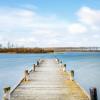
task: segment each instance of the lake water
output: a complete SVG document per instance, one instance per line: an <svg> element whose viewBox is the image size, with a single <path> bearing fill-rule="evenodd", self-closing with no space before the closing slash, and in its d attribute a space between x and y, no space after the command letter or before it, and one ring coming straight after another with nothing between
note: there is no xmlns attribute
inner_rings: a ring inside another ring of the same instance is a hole
<svg viewBox="0 0 100 100"><path fill-rule="evenodd" d="M100 53L95 53L97 52L92 53L80 52L74 53L76 52L69 52L71 53L66 53L56 54L58 53L52 54L0 54L0 100L1 100L3 92L3 88L6 86L10 86L13 87L20 79L23 75L24 71L27 67L30 68L32 68L32 64L37 62L35 61L38 60L40 58L58 58L64 61L62 62L67 64L67 70L71 70L71 69L75 70L75 79L89 94L89 88L92 87L97 87L98 95L98 100L100 100L100 77L99 79L100 73Z"/></svg>

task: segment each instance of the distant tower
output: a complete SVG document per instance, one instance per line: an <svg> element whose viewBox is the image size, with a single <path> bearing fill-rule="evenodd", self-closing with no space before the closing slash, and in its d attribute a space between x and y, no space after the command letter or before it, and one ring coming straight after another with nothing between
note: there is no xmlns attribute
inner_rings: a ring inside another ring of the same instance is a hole
<svg viewBox="0 0 100 100"><path fill-rule="evenodd" d="M2 44L0 44L0 48L2 48Z"/></svg>
<svg viewBox="0 0 100 100"><path fill-rule="evenodd" d="M10 48L10 42L8 42L7 47Z"/></svg>

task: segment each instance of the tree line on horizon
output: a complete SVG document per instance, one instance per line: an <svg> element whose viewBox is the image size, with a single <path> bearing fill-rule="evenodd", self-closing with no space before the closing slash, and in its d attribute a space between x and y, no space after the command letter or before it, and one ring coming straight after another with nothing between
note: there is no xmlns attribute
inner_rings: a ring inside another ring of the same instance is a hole
<svg viewBox="0 0 100 100"><path fill-rule="evenodd" d="M50 53L54 52L54 50L50 48L46 49L42 48L0 48L0 53Z"/></svg>

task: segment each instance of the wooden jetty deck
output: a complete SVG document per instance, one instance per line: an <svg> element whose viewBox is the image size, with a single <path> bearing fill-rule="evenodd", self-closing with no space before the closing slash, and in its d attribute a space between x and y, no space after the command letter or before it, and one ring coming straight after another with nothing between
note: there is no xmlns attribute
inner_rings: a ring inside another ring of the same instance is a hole
<svg viewBox="0 0 100 100"><path fill-rule="evenodd" d="M40 63L39 67L36 67L36 72L32 71L29 73L30 81L24 82L26 81L21 81L21 83L12 91L10 95L11 95L11 100L89 100L88 96L84 93L84 91L78 86L80 85L77 85L75 81L72 81L68 79L69 75L67 72L63 72L62 69L62 68L58 62L57 63L56 59L44 59L42 63Z"/></svg>

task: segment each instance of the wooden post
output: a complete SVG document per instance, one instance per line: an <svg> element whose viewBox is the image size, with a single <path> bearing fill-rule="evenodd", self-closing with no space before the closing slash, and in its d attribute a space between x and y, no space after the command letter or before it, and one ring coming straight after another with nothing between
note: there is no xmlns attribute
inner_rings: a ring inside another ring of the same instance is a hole
<svg viewBox="0 0 100 100"><path fill-rule="evenodd" d="M28 70L25 70L24 74L25 76L25 81L29 81L29 75Z"/></svg>
<svg viewBox="0 0 100 100"><path fill-rule="evenodd" d="M97 96L97 90L94 86L93 88L90 88L90 96L91 100L97 100L98 99Z"/></svg>
<svg viewBox="0 0 100 100"><path fill-rule="evenodd" d="M57 61L59 64L59 59L57 57Z"/></svg>
<svg viewBox="0 0 100 100"><path fill-rule="evenodd" d="M37 61L37 65L39 68L39 61Z"/></svg>
<svg viewBox="0 0 100 100"><path fill-rule="evenodd" d="M56 61L58 64L61 63L63 62L57 58L56 57Z"/></svg>
<svg viewBox="0 0 100 100"><path fill-rule="evenodd" d="M72 80L73 82L74 78L74 70L71 70L70 73L70 80Z"/></svg>
<svg viewBox="0 0 100 100"><path fill-rule="evenodd" d="M35 71L35 67L36 67L34 63L33 65L33 71Z"/></svg>
<svg viewBox="0 0 100 100"><path fill-rule="evenodd" d="M5 87L4 89L4 93L3 100L10 100L10 93L11 87Z"/></svg>
<svg viewBox="0 0 100 100"><path fill-rule="evenodd" d="M65 73L66 69L66 64L63 64L63 70Z"/></svg>
<svg viewBox="0 0 100 100"><path fill-rule="evenodd" d="M41 62L41 59L38 60L40 65Z"/></svg>
<svg viewBox="0 0 100 100"><path fill-rule="evenodd" d="M59 63L59 59L57 58L56 57L56 62Z"/></svg>
<svg viewBox="0 0 100 100"><path fill-rule="evenodd" d="M62 61L59 62L62 63Z"/></svg>

